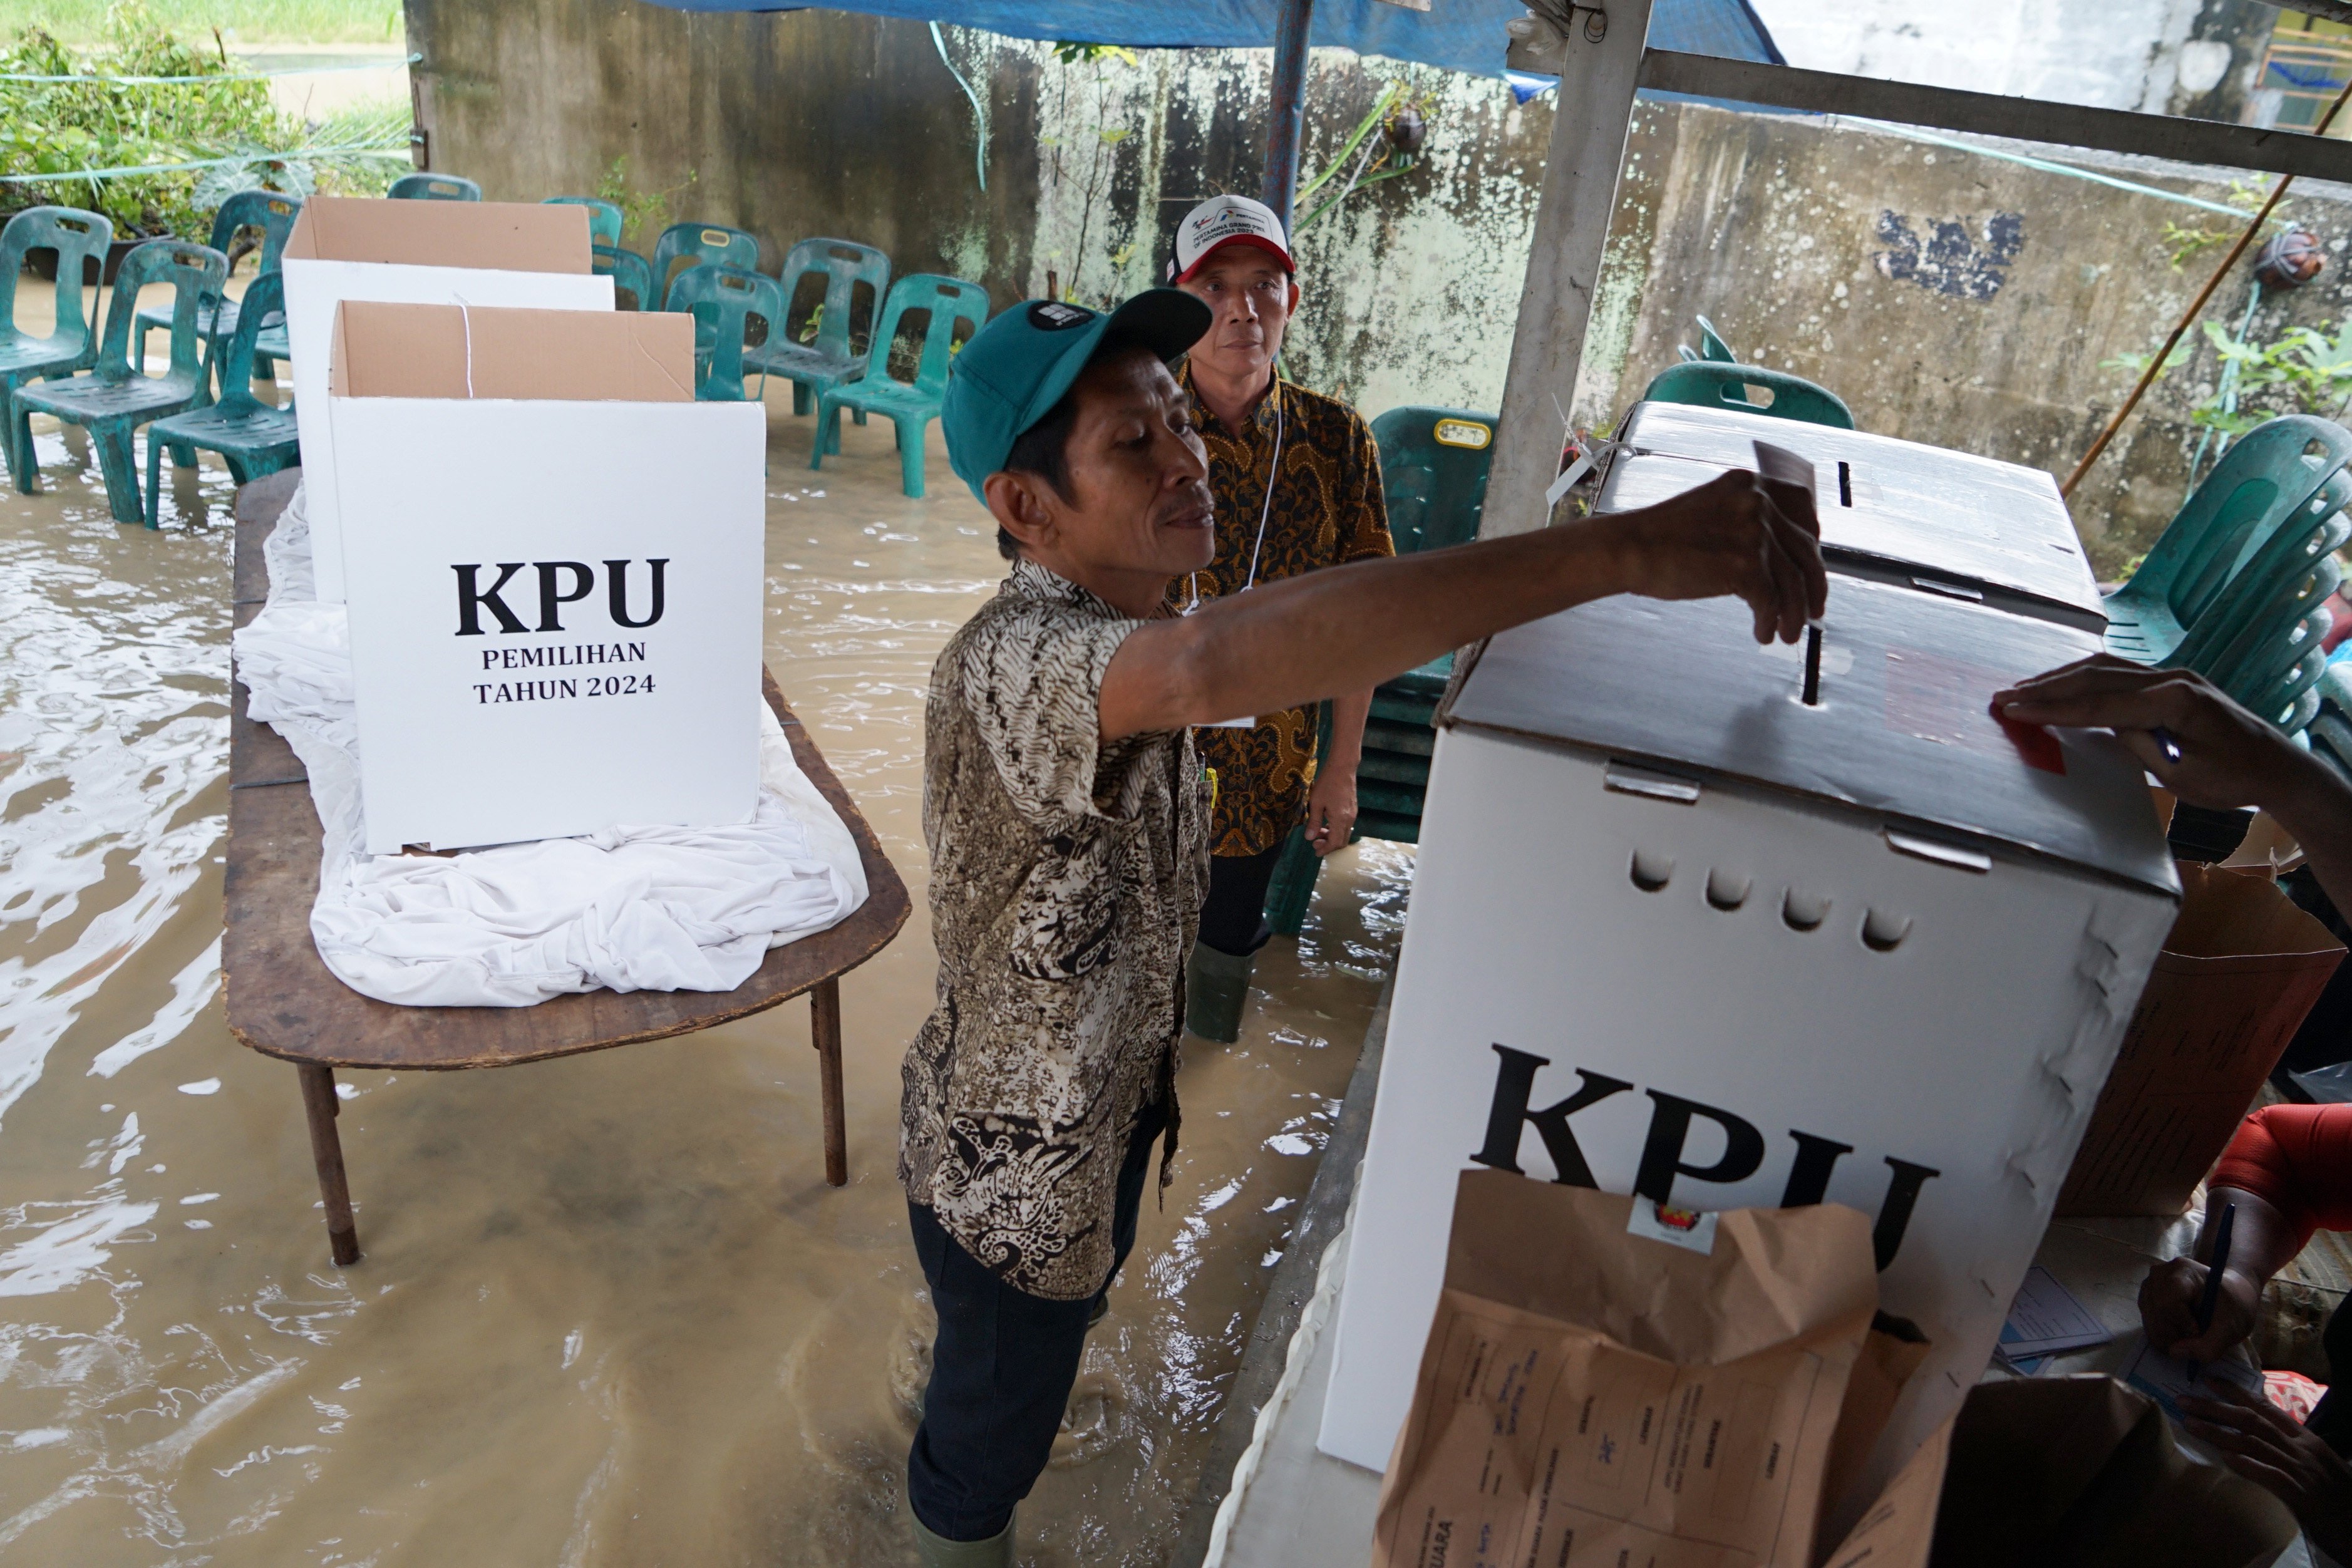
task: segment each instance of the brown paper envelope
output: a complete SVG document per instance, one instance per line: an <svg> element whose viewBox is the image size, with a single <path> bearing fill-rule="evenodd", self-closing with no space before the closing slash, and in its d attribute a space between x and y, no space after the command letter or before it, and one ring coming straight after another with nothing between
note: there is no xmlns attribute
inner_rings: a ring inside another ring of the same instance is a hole
<svg viewBox="0 0 2352 1568"><path fill-rule="evenodd" d="M1480 1171L1461 1176L1446 1279L1409 1417L1383 1486L1373 1562L1399 1568L1480 1561L1557 1568L1810 1566L1822 1475L1849 1373L1875 1307L1875 1279L1865 1216L1833 1205L1787 1211L1731 1211L1719 1216L1711 1254L1625 1233L1635 1199Z"/></svg>

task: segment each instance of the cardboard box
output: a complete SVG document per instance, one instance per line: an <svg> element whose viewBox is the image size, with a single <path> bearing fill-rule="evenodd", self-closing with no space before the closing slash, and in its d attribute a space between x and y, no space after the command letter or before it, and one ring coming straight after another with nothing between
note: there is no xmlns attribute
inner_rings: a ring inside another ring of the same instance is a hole
<svg viewBox="0 0 2352 1568"><path fill-rule="evenodd" d="M2321 923L2294 906L2263 870L2237 870L2183 862L2184 905L2151 973L2059 1200L2057 1213L2069 1215L2179 1215L2211 1168L2347 951Z"/></svg>
<svg viewBox="0 0 2352 1568"><path fill-rule="evenodd" d="M1761 439L1811 459L1824 552L1841 571L2102 633L2106 624L2103 603L2071 519L2052 476L2043 470L1882 436L1716 408L1643 402L1629 413L1621 437L1626 448L1611 465L1598 509L1612 512L1650 505L1704 484L1730 468L1754 468L1753 443Z"/></svg>
<svg viewBox="0 0 2352 1568"><path fill-rule="evenodd" d="M594 276L586 212L578 206L321 197L308 200L282 254L285 307L318 595L324 602L342 602L346 578L335 449L328 415L329 363L336 305L345 300L447 303L462 299L471 305L613 310L612 279Z"/></svg>
<svg viewBox="0 0 2352 1568"><path fill-rule="evenodd" d="M349 613L368 852L417 844L450 847L585 834L618 824L706 826L746 821L757 801L763 590L765 416L761 405L693 401L693 321L688 314L518 310L349 301L340 307L330 403L349 566Z"/></svg>
<svg viewBox="0 0 2352 1568"><path fill-rule="evenodd" d="M1477 1164L1714 1210L1840 1202L1873 1216L1884 1310L1915 1323L1932 1343L1864 1469L1873 1495L1955 1410L1990 1356L2179 896L2138 766L2108 736L2008 731L1988 710L2000 685L2096 651L2088 633L1927 593L1832 576L1817 705L1804 704L1802 650L1756 646L1744 605L1612 598L1497 636L1471 664L1442 715L1387 1047L1359 1195L1319 1447L1342 1459L1381 1468L1411 1399L1411 1370L1437 1301L1454 1173Z"/></svg>

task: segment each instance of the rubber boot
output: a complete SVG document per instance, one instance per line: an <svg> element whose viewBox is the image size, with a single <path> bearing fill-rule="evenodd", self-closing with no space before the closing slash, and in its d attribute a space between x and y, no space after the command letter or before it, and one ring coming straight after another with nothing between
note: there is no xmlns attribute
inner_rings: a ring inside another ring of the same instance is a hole
<svg viewBox="0 0 2352 1568"><path fill-rule="evenodd" d="M1255 963L1255 955L1232 956L1196 941L1187 963L1186 1032L1209 1042L1230 1043L1236 1041Z"/></svg>
<svg viewBox="0 0 2352 1568"><path fill-rule="evenodd" d="M919 1568L1011 1568L1014 1562L1013 1526L1010 1521L1000 1534L983 1541L957 1542L945 1539L929 1531L910 1510L908 1516L914 1531Z"/></svg>

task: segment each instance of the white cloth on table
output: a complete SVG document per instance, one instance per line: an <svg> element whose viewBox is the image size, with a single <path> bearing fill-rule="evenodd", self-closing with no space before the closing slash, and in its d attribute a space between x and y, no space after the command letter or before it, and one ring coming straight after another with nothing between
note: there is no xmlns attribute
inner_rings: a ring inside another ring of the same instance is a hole
<svg viewBox="0 0 2352 1568"><path fill-rule="evenodd" d="M365 855L346 608L315 601L303 494L299 488L264 547L272 584L267 606L232 637L237 679L248 688L248 715L277 729L304 764L323 832L320 885L310 924L322 960L343 983L375 999L409 1005L528 1006L554 995L594 989L729 991L745 982L770 949L832 927L860 906L868 893L858 849L839 816L798 767L778 720L762 703L761 788L751 821L725 827L617 826L584 837L501 846L449 856Z"/></svg>

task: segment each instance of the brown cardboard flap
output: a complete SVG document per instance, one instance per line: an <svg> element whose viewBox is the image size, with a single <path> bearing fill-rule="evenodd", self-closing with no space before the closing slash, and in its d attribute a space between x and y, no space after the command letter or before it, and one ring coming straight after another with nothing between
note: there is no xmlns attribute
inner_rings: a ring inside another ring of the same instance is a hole
<svg viewBox="0 0 2352 1568"><path fill-rule="evenodd" d="M330 392L338 397L663 402L693 402L695 324L689 313L508 309L347 300L340 304L330 364Z"/></svg>
<svg viewBox="0 0 2352 1568"><path fill-rule="evenodd" d="M1956 1412L1925 1441L1844 1538L1823 1560L1826 1568L1927 1568L1948 1465L1954 1427L1959 1417Z"/></svg>
<svg viewBox="0 0 2352 1568"><path fill-rule="evenodd" d="M2183 908L2150 973L2059 1199L2058 1215L2176 1215L2183 1210L2346 952L2326 928L2293 904L2265 873L2182 864Z"/></svg>
<svg viewBox="0 0 2352 1568"><path fill-rule="evenodd" d="M587 209L571 205L389 200L315 195L306 202L282 254L289 258L581 274L593 271Z"/></svg>

